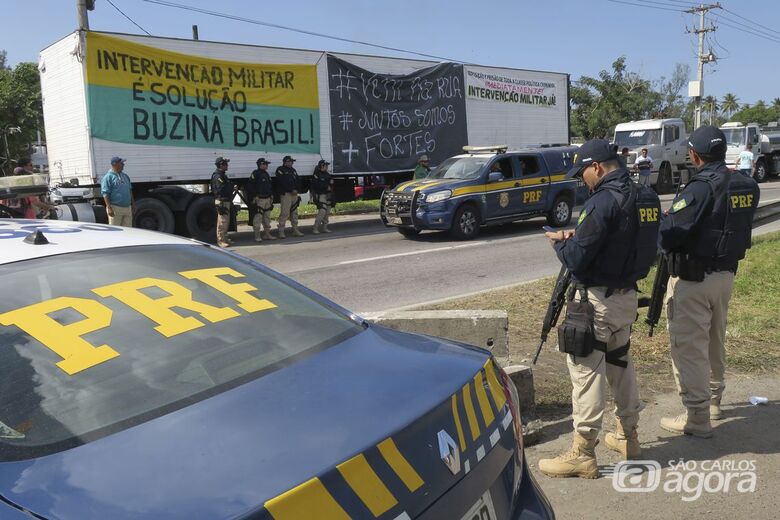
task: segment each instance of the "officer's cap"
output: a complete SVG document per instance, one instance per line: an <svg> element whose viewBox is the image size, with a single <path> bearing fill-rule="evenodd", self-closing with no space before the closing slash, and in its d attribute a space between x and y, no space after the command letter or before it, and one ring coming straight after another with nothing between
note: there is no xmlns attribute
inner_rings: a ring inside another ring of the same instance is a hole
<svg viewBox="0 0 780 520"><path fill-rule="evenodd" d="M698 153L708 155L723 153L727 147L725 134L715 126L707 125L697 129L690 135L688 143L689 147Z"/></svg>
<svg viewBox="0 0 780 520"><path fill-rule="evenodd" d="M616 148L611 145L607 140L601 139L593 139L586 142L575 152L572 167L567 174L575 177L579 176L585 168L595 162L603 162L618 159Z"/></svg>
<svg viewBox="0 0 780 520"><path fill-rule="evenodd" d="M220 166L221 164L230 162L230 159L224 158L221 156L220 156L215 159L215 164L216 166Z"/></svg>
<svg viewBox="0 0 780 520"><path fill-rule="evenodd" d="M291 156L287 155L286 157L285 155L282 162L292 161L295 162L296 160Z"/></svg>
<svg viewBox="0 0 780 520"><path fill-rule="evenodd" d="M263 157L259 158L258 158L256 162L258 166L262 164L270 164L270 162Z"/></svg>

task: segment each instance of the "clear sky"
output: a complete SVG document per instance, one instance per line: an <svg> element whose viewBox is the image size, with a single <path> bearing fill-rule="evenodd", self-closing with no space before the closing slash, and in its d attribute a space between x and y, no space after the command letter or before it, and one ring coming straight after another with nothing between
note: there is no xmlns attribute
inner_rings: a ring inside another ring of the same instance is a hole
<svg viewBox="0 0 780 520"><path fill-rule="evenodd" d="M676 63L689 63L693 80L696 72L696 41L694 35L685 33L686 26L693 29L699 18L673 10L693 3L679 0L622 0L636 5L599 0L495 0L491 1L439 0L400 0L376 2L353 0L221 0L170 0L177 3L268 22L480 64L568 72L575 80L581 75L597 75L600 70L609 68L616 57L626 55L629 69L653 80L670 75ZM780 68L776 65L780 47L780 29L780 0L721 0L721 4L731 12L718 11L725 19L715 22L719 29L707 38L720 61L706 66L705 94L721 98L727 91L736 94L742 104L780 97ZM190 38L192 24L199 25L200 39L286 47L385 55L413 56L161 6L138 0L111 0L146 31L156 36ZM0 42L0 49L7 49L9 62L37 61L38 51L77 28L76 0L0 0L5 16ZM142 32L104 0L97 0L97 9L89 13L92 30L136 33ZM748 34L725 24L759 31L775 40Z"/></svg>

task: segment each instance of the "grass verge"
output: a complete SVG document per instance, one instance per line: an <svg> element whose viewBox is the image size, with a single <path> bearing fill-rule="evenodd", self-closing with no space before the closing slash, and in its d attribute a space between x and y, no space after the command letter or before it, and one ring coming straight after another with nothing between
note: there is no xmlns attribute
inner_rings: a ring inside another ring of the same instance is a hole
<svg viewBox="0 0 780 520"><path fill-rule="evenodd" d="M730 303L726 339L727 363L731 371L756 374L779 371L780 367L780 247L780 231L756 238L746 257L740 264ZM512 288L486 292L465 298L426 307L426 309L456 309L505 310L509 313L510 360L529 364L540 339L541 324L555 280L550 277ZM661 319L652 338L648 338L648 327L644 322L647 309L640 309L639 319L635 324L631 342L631 349L644 399L652 398L653 393L674 390L665 314ZM537 404L543 408L569 405L571 388L564 355L556 351L556 334L553 330L534 370ZM639 285L642 292L650 294L655 273L655 269Z"/></svg>
<svg viewBox="0 0 780 520"><path fill-rule="evenodd" d="M331 211L331 215L342 215L372 213L379 213L380 200L357 200L348 202L338 203L335 208ZM318 210L314 204L302 203L298 209L299 218L314 218ZM247 223L248 219L248 210L240 210L237 219L239 223ZM271 214L271 220L277 220L279 216L280 210L279 204L275 204Z"/></svg>

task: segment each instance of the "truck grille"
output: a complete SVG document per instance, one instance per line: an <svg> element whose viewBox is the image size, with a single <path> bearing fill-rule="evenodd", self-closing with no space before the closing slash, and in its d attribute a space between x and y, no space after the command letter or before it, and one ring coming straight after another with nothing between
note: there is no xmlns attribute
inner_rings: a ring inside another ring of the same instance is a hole
<svg viewBox="0 0 780 520"><path fill-rule="evenodd" d="M403 193L391 192L386 195L384 205L385 212L390 216L411 216L413 193Z"/></svg>

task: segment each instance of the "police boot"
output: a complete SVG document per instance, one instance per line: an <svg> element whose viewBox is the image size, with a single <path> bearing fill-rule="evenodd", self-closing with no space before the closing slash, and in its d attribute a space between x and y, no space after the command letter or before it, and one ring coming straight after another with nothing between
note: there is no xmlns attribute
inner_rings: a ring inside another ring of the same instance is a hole
<svg viewBox="0 0 780 520"><path fill-rule="evenodd" d="M539 461L538 466L540 471L546 475L552 477L579 477L593 479L597 478L599 474L597 463L595 456L595 447L597 439L589 440L585 438L578 433L575 433L572 446L570 450L552 459L543 459Z"/></svg>
<svg viewBox="0 0 780 520"><path fill-rule="evenodd" d="M710 402L709 408L710 412L710 420L722 420L723 418L722 412L720 407L721 399L719 398L712 398Z"/></svg>
<svg viewBox="0 0 780 520"><path fill-rule="evenodd" d="M312 234L316 235L320 233L320 232L317 225L316 226L316 222L312 230Z"/></svg>
<svg viewBox="0 0 780 520"><path fill-rule="evenodd" d="M293 227L293 235L297 237L300 237L305 235L301 232L299 230L297 227Z"/></svg>
<svg viewBox="0 0 780 520"><path fill-rule="evenodd" d="M617 420L615 432L608 432L605 436L605 443L608 448L621 454L624 460L635 460L641 458L641 448L638 440L637 427L633 426L629 428L624 428L621 422Z"/></svg>
<svg viewBox="0 0 780 520"><path fill-rule="evenodd" d="M275 240L276 238L277 237L273 236L269 230L267 230L263 232L262 237L263 240Z"/></svg>
<svg viewBox="0 0 780 520"><path fill-rule="evenodd" d="M278 230L278 237L279 239L283 239L286 238L285 232L284 228L280 227Z"/></svg>
<svg viewBox="0 0 780 520"><path fill-rule="evenodd" d="M661 419L660 426L665 430L673 433L690 435L702 438L708 438L712 437L712 430L710 422L709 408L698 410L689 409L687 413L682 414L676 417L665 417Z"/></svg>
<svg viewBox="0 0 780 520"><path fill-rule="evenodd" d="M322 232L325 233L331 233L331 231L327 226L327 224L324 224L322 227Z"/></svg>
<svg viewBox="0 0 780 520"><path fill-rule="evenodd" d="M259 243L263 241L261 234L259 232L255 232L254 235L254 241Z"/></svg>

